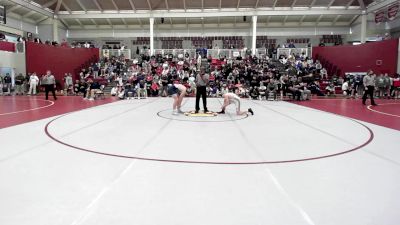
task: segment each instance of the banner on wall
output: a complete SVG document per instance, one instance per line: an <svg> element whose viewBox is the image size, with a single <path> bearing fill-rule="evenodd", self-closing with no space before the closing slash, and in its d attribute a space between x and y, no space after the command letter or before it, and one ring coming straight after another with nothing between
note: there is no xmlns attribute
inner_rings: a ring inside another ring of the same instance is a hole
<svg viewBox="0 0 400 225"><path fill-rule="evenodd" d="M400 5L399 7L399 3L396 3L388 7L387 14L387 18L390 20L394 20L396 17L398 13Z"/></svg>
<svg viewBox="0 0 400 225"><path fill-rule="evenodd" d="M385 22L385 14L386 14L384 10L380 11L379 11L375 13L375 22L378 24L382 23L380 22Z"/></svg>

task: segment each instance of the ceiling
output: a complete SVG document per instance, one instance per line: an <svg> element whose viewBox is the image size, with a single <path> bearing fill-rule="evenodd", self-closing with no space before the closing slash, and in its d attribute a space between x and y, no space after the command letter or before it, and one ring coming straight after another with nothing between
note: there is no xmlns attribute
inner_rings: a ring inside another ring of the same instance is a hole
<svg viewBox="0 0 400 225"><path fill-rule="evenodd" d="M321 8L325 10L336 9L342 10L344 14L337 13L333 15L327 14L322 12L318 15L308 13L304 9L304 15L288 13L284 15L259 15L257 21L260 26L284 26L311 25L315 26L322 25L341 26L350 24L356 19L358 15L345 14L346 10L357 9L365 9L370 5L377 4L377 1L367 0L32 0L0 0L0 4L6 6L8 15L14 18L37 24L54 15L59 15L63 24L70 29L95 28L101 27L106 28L137 26L146 26L150 23L148 17L139 18L140 16L133 18L128 17L126 12L141 13L149 15L153 12L165 12L186 11L197 10L203 12L214 10L218 12L222 10L236 10L239 12L244 12L248 10L258 11L283 9L287 10L295 10L300 8L313 9ZM221 16L215 15L216 16L194 17L176 17L168 18L167 15L162 24L160 17L155 19L155 24L159 26L188 26L193 24L225 26L247 26L251 21L251 17L247 16L246 18L237 14ZM92 12L100 15L109 12L119 15L112 18L99 18L95 16L91 17ZM85 14L85 17L75 17L76 14Z"/></svg>

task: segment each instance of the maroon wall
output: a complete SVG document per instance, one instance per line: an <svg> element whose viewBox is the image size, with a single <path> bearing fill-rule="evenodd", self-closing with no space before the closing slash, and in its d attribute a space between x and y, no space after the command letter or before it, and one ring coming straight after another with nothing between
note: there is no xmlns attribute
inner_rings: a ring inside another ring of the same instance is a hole
<svg viewBox="0 0 400 225"><path fill-rule="evenodd" d="M45 74L47 70L51 70L57 81L62 82L62 79L65 73L72 73L74 78L76 75L77 69L79 69L85 64L92 60L91 62L99 60L99 48L80 48L58 47L30 42L26 42L26 56L27 72L35 72L39 75Z"/></svg>
<svg viewBox="0 0 400 225"><path fill-rule="evenodd" d="M15 52L15 43L3 41L0 41L0 50L3 51Z"/></svg>
<svg viewBox="0 0 400 225"><path fill-rule="evenodd" d="M313 59L319 59L323 58L339 68L342 76L346 72L365 72L369 69L371 69L376 73L388 73L391 75L395 74L397 70L398 48L398 39L376 42L372 42L355 46L351 45L322 47L313 47L312 54ZM382 60L382 65L377 65L377 60Z"/></svg>

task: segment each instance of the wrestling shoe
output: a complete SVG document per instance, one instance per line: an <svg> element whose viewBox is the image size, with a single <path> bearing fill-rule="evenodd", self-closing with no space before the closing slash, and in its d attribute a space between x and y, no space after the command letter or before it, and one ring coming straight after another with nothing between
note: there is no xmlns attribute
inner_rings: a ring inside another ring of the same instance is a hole
<svg viewBox="0 0 400 225"><path fill-rule="evenodd" d="M178 115L178 111L174 110L172 113L172 115Z"/></svg>
<svg viewBox="0 0 400 225"><path fill-rule="evenodd" d="M186 112L183 112L180 108L179 110L178 108L177 113L184 114Z"/></svg>
<svg viewBox="0 0 400 225"><path fill-rule="evenodd" d="M248 112L250 112L253 116L254 114L254 113L252 109L250 108L249 107Z"/></svg>
<svg viewBox="0 0 400 225"><path fill-rule="evenodd" d="M216 113L221 114L225 114L225 111L223 110L219 112Z"/></svg>

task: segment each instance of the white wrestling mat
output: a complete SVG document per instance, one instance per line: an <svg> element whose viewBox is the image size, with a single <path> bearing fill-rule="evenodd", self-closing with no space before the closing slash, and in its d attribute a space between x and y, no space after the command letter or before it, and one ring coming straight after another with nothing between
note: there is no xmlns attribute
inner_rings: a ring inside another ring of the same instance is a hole
<svg viewBox="0 0 400 225"><path fill-rule="evenodd" d="M255 116L237 116L233 105L227 107L226 114L206 117L193 117L182 114L172 116L172 98L151 98L150 99L121 101L0 130L1 143L0 160L0 225L254 225L398 225L400 220L400 132L390 129L286 102L274 102L242 100L243 111L250 107L254 110ZM219 111L224 99L208 98L208 109L214 112ZM195 98L184 98L182 110L186 112L194 110Z"/></svg>

